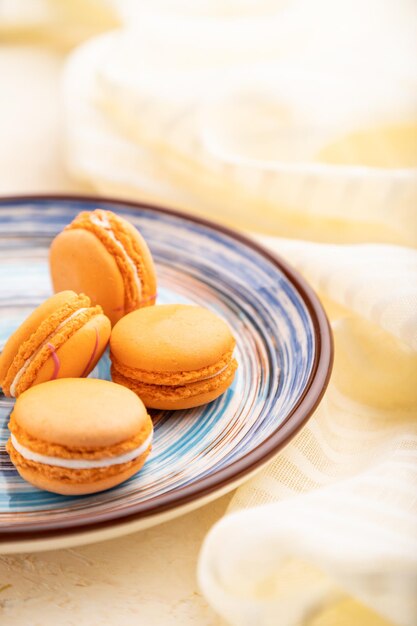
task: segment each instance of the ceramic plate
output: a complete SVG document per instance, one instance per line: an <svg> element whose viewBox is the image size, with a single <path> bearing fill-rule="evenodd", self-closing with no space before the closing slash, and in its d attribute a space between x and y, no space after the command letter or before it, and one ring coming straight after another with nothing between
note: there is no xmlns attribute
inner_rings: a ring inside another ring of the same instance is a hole
<svg viewBox="0 0 417 626"><path fill-rule="evenodd" d="M233 386L216 401L192 410L172 412L153 412L155 434L153 451L143 470L120 486L99 494L76 497L64 497L36 489L21 479L11 463L5 450L8 418L14 402L0 395L0 552L74 545L118 535L151 525L197 506L231 489L259 468L284 445L309 417L324 392L331 368L332 344L328 323L317 298L301 278L283 262L240 235L209 222L160 208L97 198L41 197L0 200L0 350L10 334L36 305L52 293L46 256L51 239L82 210L91 210L99 206L116 212L137 226L148 242L156 262L159 280L158 303L192 303L210 308L229 322L237 341L236 356L239 366ZM91 376L109 379L109 358L105 354Z"/></svg>

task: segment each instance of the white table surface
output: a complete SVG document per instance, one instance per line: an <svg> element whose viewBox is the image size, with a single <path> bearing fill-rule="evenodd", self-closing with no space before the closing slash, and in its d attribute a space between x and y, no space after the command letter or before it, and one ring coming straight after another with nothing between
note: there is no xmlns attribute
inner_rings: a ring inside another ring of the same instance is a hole
<svg viewBox="0 0 417 626"><path fill-rule="evenodd" d="M230 499L230 494L194 512L150 529L118 539L79 548L0 557L0 626L148 626L189 626L215 626L219 621L198 590L195 573L198 554L204 535L224 511ZM2 46L0 50L0 195L36 192L82 192L86 189L70 179L66 173L61 153L62 125L60 114L59 79L63 59L58 53L29 46Z"/></svg>

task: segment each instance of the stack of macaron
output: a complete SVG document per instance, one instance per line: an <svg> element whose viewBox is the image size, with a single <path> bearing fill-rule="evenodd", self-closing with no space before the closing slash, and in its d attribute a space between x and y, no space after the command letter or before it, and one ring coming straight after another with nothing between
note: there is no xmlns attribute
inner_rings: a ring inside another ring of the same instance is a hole
<svg viewBox="0 0 417 626"><path fill-rule="evenodd" d="M110 211L99 209L81 213L53 240L50 250L50 271L55 294L37 307L8 340L0 356L0 385L5 396L16 398L9 425L11 435L6 448L20 476L37 487L65 495L87 494L110 488L129 478L141 468L151 450L153 427L147 408L175 410L191 408L210 402L222 394L232 383L237 365L233 355L235 341L227 324L214 313L202 307L182 304L156 305L156 273L151 253L144 239L131 223ZM87 377L97 364L110 342L110 350L112 382Z"/></svg>

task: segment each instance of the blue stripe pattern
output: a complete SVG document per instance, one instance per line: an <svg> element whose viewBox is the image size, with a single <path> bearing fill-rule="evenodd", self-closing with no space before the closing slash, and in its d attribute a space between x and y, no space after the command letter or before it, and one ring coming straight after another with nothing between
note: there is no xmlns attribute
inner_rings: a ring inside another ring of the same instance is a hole
<svg viewBox="0 0 417 626"><path fill-rule="evenodd" d="M216 401L199 408L175 412L154 412L155 435L153 452L142 471L118 487L103 493L80 497L63 497L33 488L20 478L10 462L4 447L8 437L7 421L14 401L0 396L0 524L14 524L16 529L30 528L34 524L53 524L64 517L68 524L75 523L81 513L90 517L116 511L176 490L229 465L252 450L277 430L303 394L312 370L316 349L312 321L302 297L288 278L266 257L223 232L178 216L131 208L122 204L112 203L105 206L131 221L147 240L156 261L159 281L158 303L184 302L206 306L229 322L237 341L236 356L239 366L233 386ZM47 266L48 247L52 238L81 211L97 208L87 200L0 201L0 350L10 334L35 307L52 293ZM106 353L90 376L109 379L109 359Z"/></svg>

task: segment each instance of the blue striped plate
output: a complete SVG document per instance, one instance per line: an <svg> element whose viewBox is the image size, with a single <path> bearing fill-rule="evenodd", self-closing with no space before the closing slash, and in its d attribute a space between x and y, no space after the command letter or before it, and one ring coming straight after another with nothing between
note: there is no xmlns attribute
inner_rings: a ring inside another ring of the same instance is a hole
<svg viewBox="0 0 417 626"><path fill-rule="evenodd" d="M229 322L237 341L236 356L239 366L233 386L215 402L192 410L173 412L154 412L155 435L153 452L142 471L118 487L98 494L79 497L64 497L36 489L22 480L14 469L4 448L8 435L7 424L13 401L0 396L0 551L14 551L93 541L150 525L194 507L230 489L258 469L282 447L308 418L324 392L332 363L332 340L327 320L316 297L302 279L284 263L240 235L211 223L176 212L121 201L74 197L23 197L0 200L0 350L9 335L36 305L51 294L47 260L48 247L52 238L81 211L101 207L111 210L130 220L146 238L156 261L160 288L157 303L194 303L210 308ZM109 379L109 360L106 354L90 376Z"/></svg>

